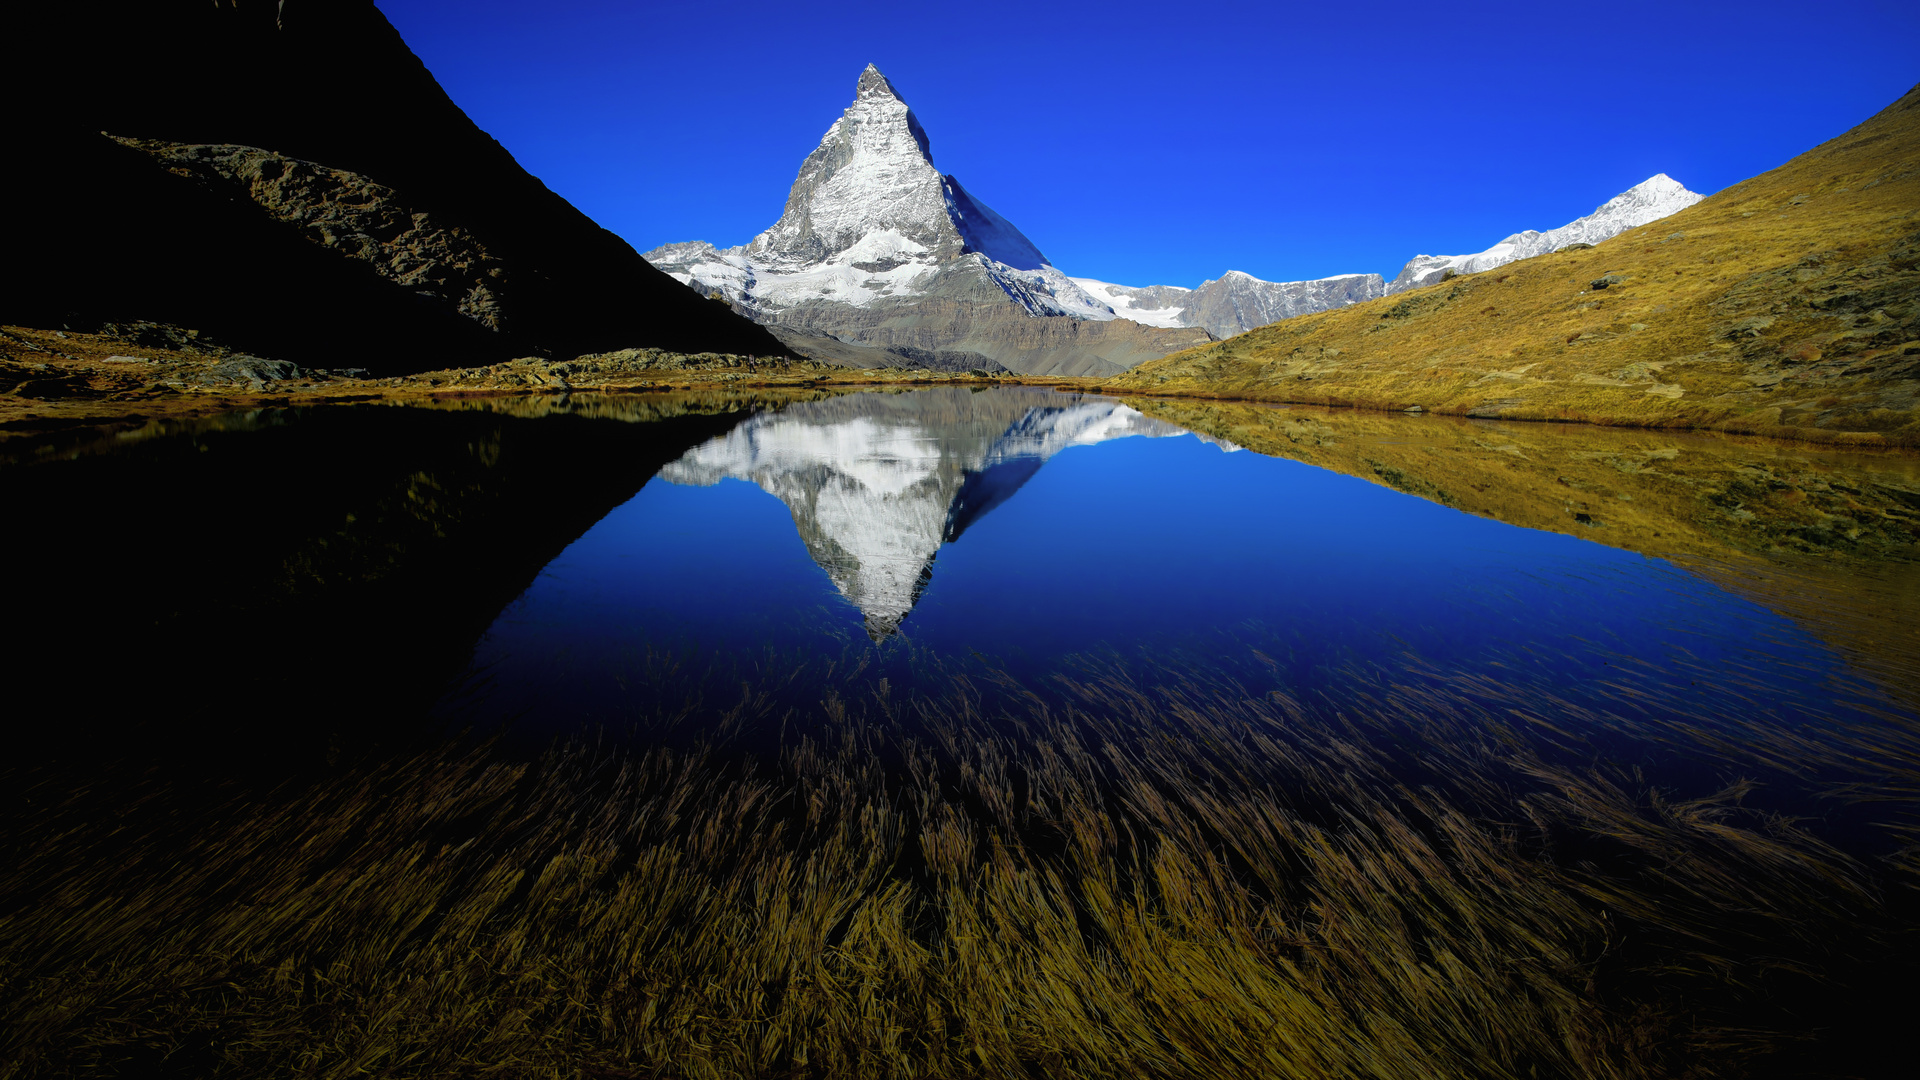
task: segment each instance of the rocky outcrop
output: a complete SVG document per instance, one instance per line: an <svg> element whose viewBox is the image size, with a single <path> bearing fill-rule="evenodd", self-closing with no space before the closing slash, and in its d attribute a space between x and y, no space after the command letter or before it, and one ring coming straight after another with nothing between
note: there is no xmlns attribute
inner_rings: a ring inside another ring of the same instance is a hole
<svg viewBox="0 0 1920 1080"><path fill-rule="evenodd" d="M83 5L12 4L0 18L12 59L8 196L22 208L8 238L9 258L23 273L0 294L0 321L52 326L147 320L195 328L236 348L326 367L348 362L391 373L530 354L567 355L629 346L773 356L786 350L765 330L687 291L540 183L457 108L370 1L350 0L101 0ZM84 74L74 67L74 42L85 42Z"/></svg>
<svg viewBox="0 0 1920 1080"><path fill-rule="evenodd" d="M1172 286L1129 287L1085 279L1075 279L1096 297L1111 304L1119 317L1165 327L1200 327L1221 340L1282 319L1370 300L1384 294L1385 280L1378 274L1345 275L1308 281L1268 282L1236 270L1191 290Z"/></svg>
<svg viewBox="0 0 1920 1080"><path fill-rule="evenodd" d="M171 173L195 180L216 191L238 191L277 220L294 225L313 243L369 265L377 274L422 296L431 296L491 330L503 331L506 319L499 293L511 269L462 227L443 225L428 214L405 205L395 190L357 174L247 146L179 144L160 140L114 137L114 141L150 155Z"/></svg>

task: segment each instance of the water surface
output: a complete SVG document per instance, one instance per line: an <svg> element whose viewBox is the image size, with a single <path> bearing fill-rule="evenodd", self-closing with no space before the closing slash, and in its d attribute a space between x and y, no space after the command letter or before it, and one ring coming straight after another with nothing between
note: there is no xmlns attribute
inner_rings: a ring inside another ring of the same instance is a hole
<svg viewBox="0 0 1920 1080"><path fill-rule="evenodd" d="M765 410L684 452L562 552L494 622L477 645L467 684L443 709L464 722L508 722L535 734L650 724L666 710L727 708L733 683L794 669L769 708L814 711L823 694L852 686L940 690L955 671L1010 674L1031 690L1058 673L1112 664L1165 677L1170 663L1232 672L1245 693L1280 693L1333 713L1370 678L1480 680L1572 716L1632 714L1677 723L1736 723L1760 715L1794 726L1885 706L1884 694L1807 627L1661 558L1479 516L1366 479L1256 453L1147 415L1114 400L1027 389L857 394Z"/></svg>

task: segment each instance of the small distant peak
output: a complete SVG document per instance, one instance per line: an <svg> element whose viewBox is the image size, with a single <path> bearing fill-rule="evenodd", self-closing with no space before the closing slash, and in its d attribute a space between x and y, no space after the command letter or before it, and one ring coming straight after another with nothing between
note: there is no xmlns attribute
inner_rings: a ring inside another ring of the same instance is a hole
<svg viewBox="0 0 1920 1080"><path fill-rule="evenodd" d="M870 63L862 72L857 83L856 95L860 100L883 97L900 100L899 95L890 82L876 66Z"/></svg>

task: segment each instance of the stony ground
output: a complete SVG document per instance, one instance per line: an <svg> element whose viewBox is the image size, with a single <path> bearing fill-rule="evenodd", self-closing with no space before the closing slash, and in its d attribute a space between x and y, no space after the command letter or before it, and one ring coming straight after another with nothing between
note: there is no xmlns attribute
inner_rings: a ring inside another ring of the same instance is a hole
<svg viewBox="0 0 1920 1080"><path fill-rule="evenodd" d="M306 367L227 349L189 329L150 323L101 326L96 333L0 326L0 434L103 419L202 415L258 405L485 396L554 395L718 389L798 388L1024 382L1049 386L1062 380L899 369L856 369L805 360L637 349L586 355L563 361L534 357L487 364L455 365L405 376L373 378L345 357L337 368Z"/></svg>

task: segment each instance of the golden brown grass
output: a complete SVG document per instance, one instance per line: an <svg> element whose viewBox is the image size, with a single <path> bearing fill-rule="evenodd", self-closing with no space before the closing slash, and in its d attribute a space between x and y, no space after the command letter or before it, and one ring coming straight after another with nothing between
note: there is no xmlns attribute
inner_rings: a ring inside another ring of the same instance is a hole
<svg viewBox="0 0 1920 1080"><path fill-rule="evenodd" d="M1144 675L1094 663L1052 691L958 678L939 696L899 694L869 675L830 688L806 716L768 710L762 686L701 740L558 748L527 761L488 747L435 750L209 806L168 785L69 787L23 769L0 886L0 1075L1341 1077L1735 1076L1783 1062L1845 1067L1859 1031L1820 1031L1874 1000L1862 973L1898 971L1910 955L1911 841L1831 843L1814 824L1743 804L1757 780L1838 806L1869 798L1882 827L1911 838L1920 750L1910 718L1853 711L1822 728L1634 707L1653 687L1623 688L1618 709L1571 707L1546 687L1405 668L1346 671L1335 703L1256 691L1202 657L1186 657ZM1673 761L1699 762L1713 779L1659 779Z"/></svg>
<svg viewBox="0 0 1920 1080"><path fill-rule="evenodd" d="M208 372L233 354L166 327L174 341L142 345L137 338L160 339L153 331L106 334L0 325L0 431L137 418L185 419L256 407L375 401L407 404L460 399L530 400L535 411L542 399L593 394L733 394L744 397L780 392L943 385L1056 385L1063 380L1005 374L989 375L890 368L856 369L802 359L749 357L709 353L686 355L644 349L583 356L565 361L526 357L503 363L453 367L388 378L345 378L329 371L257 385L212 381ZM337 362L349 368L356 360L347 355Z"/></svg>
<svg viewBox="0 0 1920 1080"><path fill-rule="evenodd" d="M1111 388L1159 394L1404 409L1524 419L1560 419L1640 426L1705 428L1808 439L1905 443L1920 441L1914 406L1920 387L1920 94L1918 87L1856 129L1682 212L1585 250L1554 253L1339 310L1285 320L1237 337L1152 361L1106 382ZM1590 285L1607 274L1623 279L1601 291Z"/></svg>

